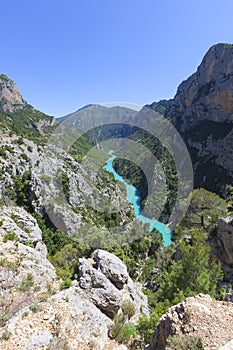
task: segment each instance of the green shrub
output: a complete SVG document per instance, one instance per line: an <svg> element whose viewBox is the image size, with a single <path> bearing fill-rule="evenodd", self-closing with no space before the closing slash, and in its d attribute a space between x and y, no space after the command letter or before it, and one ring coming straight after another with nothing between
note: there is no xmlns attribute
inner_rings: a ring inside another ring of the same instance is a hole
<svg viewBox="0 0 233 350"><path fill-rule="evenodd" d="M24 245L29 247L34 248L34 247L33 243L32 243L27 240L26 240L24 244ZM26 233L26 230L25 231Z"/></svg>
<svg viewBox="0 0 233 350"><path fill-rule="evenodd" d="M12 241L17 239L17 235L16 234L12 232L7 232L9 233L6 233L3 239L4 244L5 243L9 240Z"/></svg>
<svg viewBox="0 0 233 350"><path fill-rule="evenodd" d="M4 312L4 313L0 315L0 326L4 326L5 325L7 321L9 321L12 316L12 314L8 312Z"/></svg>
<svg viewBox="0 0 233 350"><path fill-rule="evenodd" d="M128 344L130 340L130 339L135 338L137 334L137 330L135 325L131 323L127 323L129 324L124 324L120 329L118 335L117 333L116 339L119 343Z"/></svg>
<svg viewBox="0 0 233 350"><path fill-rule="evenodd" d="M6 330L7 331L3 332L1 339L2 340L9 340L10 337L12 333L10 331Z"/></svg>
<svg viewBox="0 0 233 350"><path fill-rule="evenodd" d="M111 331L111 336L119 342L119 343L128 344L131 338L135 338L137 334L137 331L136 326L131 323L124 323L126 322L126 318L124 314L120 314L115 316L113 325Z"/></svg>
<svg viewBox="0 0 233 350"><path fill-rule="evenodd" d="M41 308L39 304L35 303L36 304L32 304L29 308L33 313L37 313L38 312L42 309Z"/></svg>
<svg viewBox="0 0 233 350"><path fill-rule="evenodd" d="M169 336L167 340L167 344L171 350L204 350L204 345L202 339L197 337L189 336Z"/></svg>
<svg viewBox="0 0 233 350"><path fill-rule="evenodd" d="M133 303L129 301L123 301L122 306L121 306L123 314L124 314L126 317L127 315L129 320L135 313L135 307Z"/></svg>
<svg viewBox="0 0 233 350"><path fill-rule="evenodd" d="M20 291L25 292L29 290L29 288L33 286L34 284L34 279L32 274L30 273L28 273L26 278L22 280L21 284L19 288Z"/></svg>
<svg viewBox="0 0 233 350"><path fill-rule="evenodd" d="M72 284L72 280L69 278L64 278L64 279L60 287L61 290L70 288Z"/></svg>
<svg viewBox="0 0 233 350"><path fill-rule="evenodd" d="M138 321L137 328L139 334L144 342L144 344L148 344L151 342L154 332L155 329L159 322L159 320L161 316L161 314L156 312L157 311L153 311L151 314L150 318L146 316L141 316Z"/></svg>

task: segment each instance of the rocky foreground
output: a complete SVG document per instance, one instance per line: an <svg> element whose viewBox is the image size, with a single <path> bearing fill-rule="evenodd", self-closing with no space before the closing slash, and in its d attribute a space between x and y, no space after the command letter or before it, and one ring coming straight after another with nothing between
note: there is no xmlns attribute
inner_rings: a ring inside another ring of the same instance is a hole
<svg viewBox="0 0 233 350"><path fill-rule="evenodd" d="M67 349L71 350L82 349L118 349L118 345L109 338L109 331L113 323L113 315L121 312L122 302L127 301L134 305L135 312L130 321L135 323L141 315L149 315L146 296L142 292L141 285L132 281L123 262L115 256L102 250L96 250L93 254L92 259L80 259L79 271L80 279L74 281L71 287L60 291L60 283L56 277L55 269L46 258L47 250L42 241L42 235L35 219L22 208L14 207L2 207L0 217L0 296L1 300L0 339L0 349L23 349L27 350L38 349ZM125 349L122 345L119 349Z"/></svg>
<svg viewBox="0 0 233 350"><path fill-rule="evenodd" d="M0 296L1 300L0 339L0 349L8 350L59 349L74 350L78 349L121 350L128 349L123 345L118 344L110 338L110 331L113 324L114 315L122 312L123 302L128 301L134 305L135 312L129 321L136 324L138 319L142 315L149 315L147 299L143 293L141 284L133 282L129 276L126 267L121 260L112 254L102 250L96 250L92 255L91 259L79 259L79 278L74 280L70 288L61 290L61 283L56 276L55 269L47 259L47 250L42 240L41 232L35 219L23 209L18 207L2 207L0 217ZM184 302L172 307L161 319L159 325L155 331L152 345L150 350L159 350L172 349L166 343L169 336L176 338L182 336L189 336L202 338L206 350L224 350L231 349L229 343L233 338L233 303L216 301L207 295L200 294L194 297L187 298Z"/></svg>
<svg viewBox="0 0 233 350"><path fill-rule="evenodd" d="M183 302L171 307L161 319L160 324L155 331L153 342L150 350L160 350L171 349L165 344L170 334L177 338L183 336L189 336L201 338L204 344L204 348L207 350L218 350L233 339L233 303L217 301L211 298L209 295L200 294L196 296L188 298ZM232 349L229 347L224 347L225 349Z"/></svg>

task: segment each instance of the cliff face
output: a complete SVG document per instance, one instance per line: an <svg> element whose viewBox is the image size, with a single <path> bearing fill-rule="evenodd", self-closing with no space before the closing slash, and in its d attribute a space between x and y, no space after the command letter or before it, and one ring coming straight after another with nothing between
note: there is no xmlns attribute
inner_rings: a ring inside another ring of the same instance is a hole
<svg viewBox="0 0 233 350"><path fill-rule="evenodd" d="M2 74L1 76L0 74L0 102L1 100L0 106L0 110L12 112L16 110L16 109L20 109L24 107L26 103L23 99L19 91L15 82L8 78L6 75Z"/></svg>
<svg viewBox="0 0 233 350"><path fill-rule="evenodd" d="M217 350L233 339L233 331L232 327L233 317L233 304L229 304L212 299L209 295L200 294L196 296L188 298L183 302L171 307L167 312L160 320L160 324L155 331L154 338L152 343L151 350L177 349L179 347L174 347L176 340L179 340L187 343L188 341L194 343L195 338L203 340L204 348L207 350ZM169 347L167 341L169 336L172 336L173 340L173 346Z"/></svg>
<svg viewBox="0 0 233 350"><path fill-rule="evenodd" d="M233 282L233 216L229 216L224 218L218 219L217 226L217 231L216 235L209 237L209 241L212 249L212 253L214 257L221 261L224 273L225 280L228 281Z"/></svg>
<svg viewBox="0 0 233 350"><path fill-rule="evenodd" d="M181 83L174 98L168 101L164 100L157 103L153 103L150 107L159 112L164 114L175 126L183 138L189 150L193 164L195 176L195 187L203 187L210 190L225 194L227 186L233 182L233 84L233 45L227 44L217 44L210 48L201 63L196 72L186 80Z"/></svg>
<svg viewBox="0 0 233 350"><path fill-rule="evenodd" d="M167 101L159 101L156 107L161 106L165 108L165 115L173 120L174 123L179 126L181 130L186 130L204 121L211 121L221 123L228 121L229 122L233 122L233 45L225 44L218 44L211 47L206 54L196 72L180 84L174 99Z"/></svg>

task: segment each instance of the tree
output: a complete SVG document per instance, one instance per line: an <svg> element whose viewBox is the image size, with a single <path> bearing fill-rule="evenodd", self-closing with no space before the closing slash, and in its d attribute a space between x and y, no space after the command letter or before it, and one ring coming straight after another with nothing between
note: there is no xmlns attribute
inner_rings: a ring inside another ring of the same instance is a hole
<svg viewBox="0 0 233 350"><path fill-rule="evenodd" d="M213 224L216 224L218 218L222 216L226 215L227 204L226 201L221 198L216 194L208 191L202 188L193 191L191 200L190 205L186 214L175 233L180 233L191 230L194 227L202 227L208 230Z"/></svg>
<svg viewBox="0 0 233 350"><path fill-rule="evenodd" d="M167 298L173 305L186 297L201 293L206 293L215 296L217 284L217 281L222 278L222 271L219 263L214 262L210 263L210 248L207 244L204 237L204 232L202 228L196 229L191 233L191 243L180 241L177 246L181 253L181 259L178 261L172 261L167 270L165 270L160 281L160 287L158 291L158 299L164 302Z"/></svg>

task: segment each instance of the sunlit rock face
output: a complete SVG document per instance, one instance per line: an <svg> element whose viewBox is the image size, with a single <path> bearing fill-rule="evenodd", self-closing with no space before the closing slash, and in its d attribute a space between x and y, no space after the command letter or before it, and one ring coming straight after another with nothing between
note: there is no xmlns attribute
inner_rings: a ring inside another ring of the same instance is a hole
<svg viewBox="0 0 233 350"><path fill-rule="evenodd" d="M3 74L1 75L0 76L0 110L12 112L18 109L22 108L26 105L26 101L24 101L19 91L17 86L14 81L7 77L7 76Z"/></svg>

